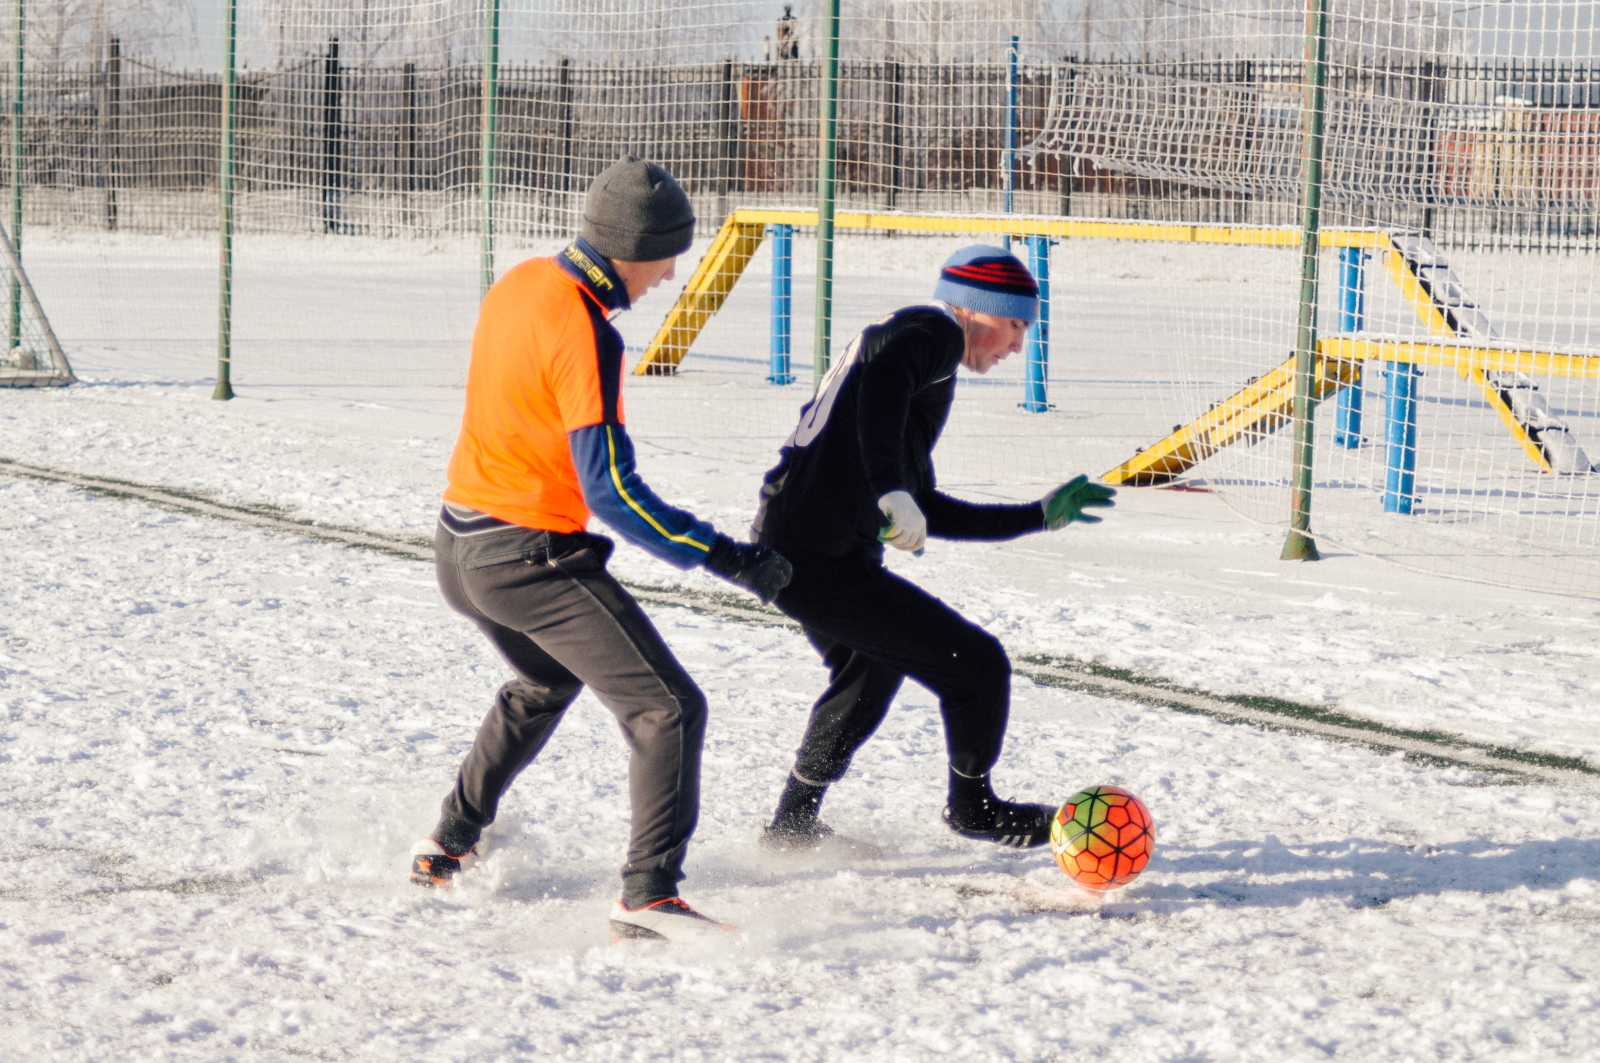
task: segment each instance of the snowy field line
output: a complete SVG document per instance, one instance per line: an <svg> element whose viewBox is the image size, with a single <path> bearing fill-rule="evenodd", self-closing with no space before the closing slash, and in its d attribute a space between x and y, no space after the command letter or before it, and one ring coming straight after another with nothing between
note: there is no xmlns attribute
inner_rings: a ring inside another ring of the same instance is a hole
<svg viewBox="0 0 1600 1063"><path fill-rule="evenodd" d="M223 520L254 527L289 532L319 541L333 542L411 559L433 561L433 550L429 540L386 535L348 526L329 525L293 517L267 507L225 503L180 489L30 465L0 456L0 470L18 476L79 487L105 496L132 499L166 510Z"/></svg>
<svg viewBox="0 0 1600 1063"><path fill-rule="evenodd" d="M1150 705L1198 713L1227 722L1267 727L1367 746L1376 750L1398 752L1419 760L1443 766L1464 767L1559 785L1581 785L1600 790L1600 771L1582 759L1538 754L1468 741L1460 736L1395 728L1317 706L1249 695L1219 698L1200 691L1177 689L1152 677L1122 678L1098 675L1078 661L1066 666L1024 662L1015 665L1015 672L1044 685L1054 685Z"/></svg>
<svg viewBox="0 0 1600 1063"><path fill-rule="evenodd" d="M1411 756L1437 765L1463 767L1562 786L1581 785L1600 789L1600 770L1581 758L1535 753L1468 740L1462 736L1390 726L1323 707L1276 698L1246 695L1219 697L1128 670L1098 668L1090 662L1030 654L1015 662L1015 673L1040 683L1148 705L1202 714L1223 721L1304 733ZM183 490L30 465L0 456L0 473L74 486L106 496L136 500L163 509L297 535L409 559L433 561L433 548L425 539L392 535L305 520L261 507L222 503ZM740 622L794 627L794 623L774 609L751 602L745 595L717 594L686 587L668 587L623 580L647 604L683 608Z"/></svg>

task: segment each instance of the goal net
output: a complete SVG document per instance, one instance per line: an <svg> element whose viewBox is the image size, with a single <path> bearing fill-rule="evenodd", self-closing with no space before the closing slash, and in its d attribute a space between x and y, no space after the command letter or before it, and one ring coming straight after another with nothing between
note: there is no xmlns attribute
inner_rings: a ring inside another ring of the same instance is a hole
<svg viewBox="0 0 1600 1063"><path fill-rule="evenodd" d="M54 387L74 383L76 379L68 359L56 336L34 289L21 263L16 243L4 226L0 224L0 289L7 297L4 318L5 338L0 343L0 387Z"/></svg>
<svg viewBox="0 0 1600 1063"><path fill-rule="evenodd" d="M674 290L654 293L620 321L634 359L669 372L630 380L629 415L662 447L724 459L754 483L812 390L818 284L832 277L831 352L893 308L928 299L942 259L971 241L1005 243L1049 278L1049 333L983 378L965 376L938 462L943 483L974 497L1029 497L1081 470L1129 484L1185 483L1210 490L1260 522L1286 524L1294 458L1289 420L1301 285L1301 190L1306 122L1305 6L1283 0L868 0L844 4L838 52L835 241L820 270L816 216L827 43L822 4L613 0L573 9L553 1L242 0L237 7L233 335L236 384L283 370L369 384L459 385L482 279L523 257L553 251L574 230L588 181L624 151L662 161L689 190L702 226ZM1361 0L1333 5L1326 31L1312 523L1317 540L1489 582L1595 593L1600 343L1594 312L1600 160L1600 80L1592 5L1554 0L1507 5L1435 0ZM221 56L212 9L180 0L132 0L66 12L49 32L34 22L27 39L23 255L71 351L105 346L206 358L214 352Z"/></svg>

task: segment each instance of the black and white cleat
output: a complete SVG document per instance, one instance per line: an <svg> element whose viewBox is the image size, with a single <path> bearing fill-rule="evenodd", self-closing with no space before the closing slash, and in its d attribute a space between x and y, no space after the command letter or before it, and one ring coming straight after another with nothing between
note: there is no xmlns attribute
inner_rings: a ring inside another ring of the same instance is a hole
<svg viewBox="0 0 1600 1063"><path fill-rule="evenodd" d="M942 815L946 823L955 833L967 838L992 842L1011 848L1032 848L1046 844L1049 840L1050 824L1056 810L1047 806L990 799L962 813L947 806Z"/></svg>
<svg viewBox="0 0 1600 1063"><path fill-rule="evenodd" d="M629 909L619 901L613 903L610 920L612 944L634 941L657 941L675 944L691 944L720 939L737 932L737 927L716 921L698 912L678 898L667 898L635 910Z"/></svg>

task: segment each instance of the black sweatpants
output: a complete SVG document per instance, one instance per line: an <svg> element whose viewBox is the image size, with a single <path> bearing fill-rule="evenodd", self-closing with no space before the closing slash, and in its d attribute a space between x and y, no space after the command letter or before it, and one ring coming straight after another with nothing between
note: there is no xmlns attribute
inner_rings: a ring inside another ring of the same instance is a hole
<svg viewBox="0 0 1600 1063"><path fill-rule="evenodd" d="M639 605L604 569L614 544L605 537L514 529L458 538L442 527L436 533L436 571L447 604L475 622L518 676L501 688L443 805L443 815L484 827L494 820L499 800L512 781L536 756L584 685L616 716L631 753L628 771L633 830L623 874L625 901L675 896L688 843L697 822L701 757L706 711L705 697L679 664Z"/></svg>
<svg viewBox="0 0 1600 1063"><path fill-rule="evenodd" d="M839 558L818 558L788 554L795 570L792 582L777 596L776 605L797 621L830 670L830 685L815 705L794 768L803 781L826 785L843 777L856 750L875 732L905 677L911 677L939 697L950 766L965 776L985 775L999 758L1008 718L1010 663L999 641L929 593L885 569L878 557L865 553Z"/></svg>

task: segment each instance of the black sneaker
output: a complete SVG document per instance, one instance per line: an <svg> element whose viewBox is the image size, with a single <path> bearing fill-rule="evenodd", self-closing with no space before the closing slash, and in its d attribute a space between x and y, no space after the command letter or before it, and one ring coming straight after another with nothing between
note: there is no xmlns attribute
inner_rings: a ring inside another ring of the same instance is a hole
<svg viewBox="0 0 1600 1063"><path fill-rule="evenodd" d="M989 798L976 805L958 810L951 806L946 807L943 814L946 824L955 832L967 838L988 841L1015 848L1032 848L1048 843L1051 822L1056 810L1048 806L1010 802L995 798Z"/></svg>
<svg viewBox="0 0 1600 1063"><path fill-rule="evenodd" d="M838 834L818 819L807 822L795 823L786 822L765 827L758 843L761 848L769 853L791 856L805 854L828 858L877 860L884 856L882 848L872 843Z"/></svg>
<svg viewBox="0 0 1600 1063"><path fill-rule="evenodd" d="M736 927L722 923L703 915L678 898L667 898L636 909L629 909L619 901L613 903L609 924L613 944L629 941L659 941L676 944L689 944L721 938L737 931Z"/></svg>
<svg viewBox="0 0 1600 1063"><path fill-rule="evenodd" d="M765 827L758 842L762 849L777 853L794 853L815 851L835 836L833 830L819 820L813 819L805 822L785 821Z"/></svg>
<svg viewBox="0 0 1600 1063"><path fill-rule="evenodd" d="M452 886L457 875L474 867L480 857L476 846L459 855L451 855L435 840L428 838L420 841L413 848L413 857L409 879L412 884L427 888L448 888Z"/></svg>

